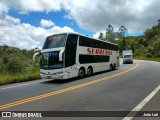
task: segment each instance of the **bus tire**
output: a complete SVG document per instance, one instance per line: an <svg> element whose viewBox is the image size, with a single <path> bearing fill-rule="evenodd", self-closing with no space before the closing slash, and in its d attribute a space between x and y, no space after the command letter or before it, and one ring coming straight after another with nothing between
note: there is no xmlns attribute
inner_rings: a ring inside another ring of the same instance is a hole
<svg viewBox="0 0 160 120"><path fill-rule="evenodd" d="M78 74L78 75L79 78L83 78L85 75L85 69L84 68L80 68Z"/></svg>
<svg viewBox="0 0 160 120"><path fill-rule="evenodd" d="M93 70L91 66L89 66L87 70L87 76L91 76L93 72Z"/></svg>
<svg viewBox="0 0 160 120"><path fill-rule="evenodd" d="M113 65L111 63L110 66L109 71L112 71L113 69Z"/></svg>
<svg viewBox="0 0 160 120"><path fill-rule="evenodd" d="M116 70L116 64L114 62L114 65L113 69Z"/></svg>

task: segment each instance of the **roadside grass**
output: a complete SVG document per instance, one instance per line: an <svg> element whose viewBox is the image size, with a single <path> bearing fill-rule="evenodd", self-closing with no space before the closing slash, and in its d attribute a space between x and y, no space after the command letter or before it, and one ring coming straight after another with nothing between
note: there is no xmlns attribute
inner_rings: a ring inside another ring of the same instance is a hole
<svg viewBox="0 0 160 120"><path fill-rule="evenodd" d="M21 82L33 80L40 79L40 74L39 70L37 70L33 72L18 73L15 74L3 73L0 75L0 85L3 85L8 84Z"/></svg>
<svg viewBox="0 0 160 120"><path fill-rule="evenodd" d="M153 61L160 62L160 58L147 58L142 56L140 57L134 57L134 59L143 60Z"/></svg>

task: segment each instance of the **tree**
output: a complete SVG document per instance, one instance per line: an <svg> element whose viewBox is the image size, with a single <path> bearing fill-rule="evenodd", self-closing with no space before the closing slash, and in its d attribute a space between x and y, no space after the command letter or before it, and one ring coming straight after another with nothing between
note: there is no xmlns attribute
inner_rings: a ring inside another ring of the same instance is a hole
<svg viewBox="0 0 160 120"><path fill-rule="evenodd" d="M106 27L106 33L105 40L110 42L114 42L115 38L115 35L113 31L114 31L114 30L113 26L109 24L108 27L107 29Z"/></svg>
<svg viewBox="0 0 160 120"><path fill-rule="evenodd" d="M3 49L3 51L8 51L8 47L9 48L6 44L4 44Z"/></svg>
<svg viewBox="0 0 160 120"><path fill-rule="evenodd" d="M159 25L160 23L160 19L156 22L158 22Z"/></svg>
<svg viewBox="0 0 160 120"><path fill-rule="evenodd" d="M124 36L124 33L128 31L126 27L125 26L121 26L119 29L120 33L122 33Z"/></svg>
<svg viewBox="0 0 160 120"><path fill-rule="evenodd" d="M100 32L98 39L104 40L102 39L104 39L103 35L104 34Z"/></svg>
<svg viewBox="0 0 160 120"><path fill-rule="evenodd" d="M8 59L5 55L3 58L3 64L7 64L8 63Z"/></svg>
<svg viewBox="0 0 160 120"><path fill-rule="evenodd" d="M119 31L123 39L122 44L122 49L125 50L126 48L126 39L124 35L126 31L127 32L128 31L126 27L125 26L121 26L119 29Z"/></svg>
<svg viewBox="0 0 160 120"><path fill-rule="evenodd" d="M7 69L9 72L15 74L13 73L17 73L22 72L23 69L22 65L18 59L13 58L11 59L10 60L7 65Z"/></svg>

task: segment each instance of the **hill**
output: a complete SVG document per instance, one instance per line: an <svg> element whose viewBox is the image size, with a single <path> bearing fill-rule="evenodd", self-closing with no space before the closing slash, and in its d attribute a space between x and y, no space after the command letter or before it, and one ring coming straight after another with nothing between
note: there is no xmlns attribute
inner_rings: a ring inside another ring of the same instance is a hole
<svg viewBox="0 0 160 120"><path fill-rule="evenodd" d="M153 26L153 27L146 29L143 36L134 36L130 37L124 36L125 32L127 32L128 31L126 27L125 26L121 26L118 33L113 31L113 27L110 26L112 25L108 25L108 28L106 30L106 34L104 35L101 33L100 32L99 38L103 40L105 40L111 42L117 43L119 46L119 50L121 54L122 52L122 50L128 49L132 49L134 54L134 57L140 58L144 57L149 58L160 58L160 22L157 22L159 23ZM119 40L114 40L117 39Z"/></svg>
<svg viewBox="0 0 160 120"><path fill-rule="evenodd" d="M34 53L34 49L32 50L22 50L18 48L5 45L6 46L0 46L0 80L0 84L8 84L8 83L24 81L28 80L32 80L40 78L39 73L39 62L35 63L32 62L32 57Z"/></svg>

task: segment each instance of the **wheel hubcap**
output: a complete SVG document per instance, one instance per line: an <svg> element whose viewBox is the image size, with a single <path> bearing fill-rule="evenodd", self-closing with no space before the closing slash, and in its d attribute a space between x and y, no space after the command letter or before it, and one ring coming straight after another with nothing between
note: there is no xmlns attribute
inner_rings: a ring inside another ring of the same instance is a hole
<svg viewBox="0 0 160 120"><path fill-rule="evenodd" d="M82 77L84 76L83 71L84 70L80 70L79 75L80 73L81 78Z"/></svg>
<svg viewBox="0 0 160 120"><path fill-rule="evenodd" d="M91 69L88 69L88 75L91 75Z"/></svg>

